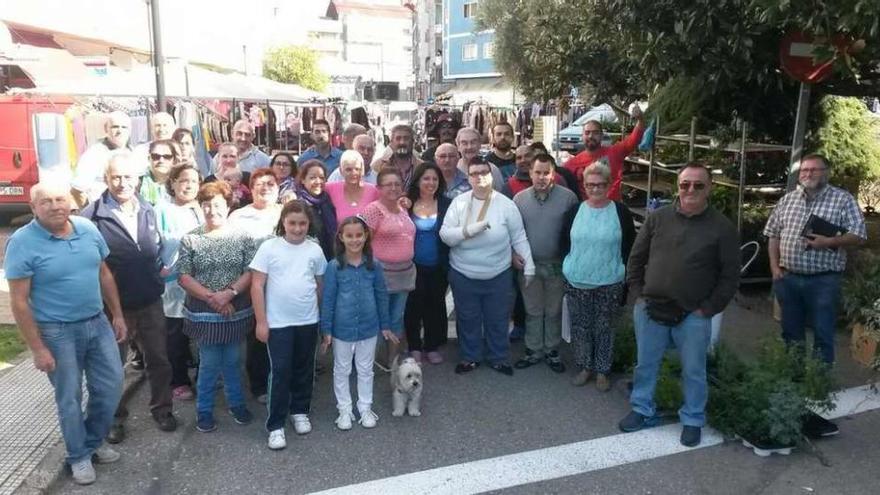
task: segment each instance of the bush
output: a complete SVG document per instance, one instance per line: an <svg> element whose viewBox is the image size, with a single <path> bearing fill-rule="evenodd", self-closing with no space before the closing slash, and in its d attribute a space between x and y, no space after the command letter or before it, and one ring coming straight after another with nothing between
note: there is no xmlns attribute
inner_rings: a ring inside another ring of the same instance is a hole
<svg viewBox="0 0 880 495"><path fill-rule="evenodd" d="M625 314L618 319L615 329L612 363L612 371L620 373L631 373L637 361L637 354L635 334L633 321L630 311Z"/></svg>

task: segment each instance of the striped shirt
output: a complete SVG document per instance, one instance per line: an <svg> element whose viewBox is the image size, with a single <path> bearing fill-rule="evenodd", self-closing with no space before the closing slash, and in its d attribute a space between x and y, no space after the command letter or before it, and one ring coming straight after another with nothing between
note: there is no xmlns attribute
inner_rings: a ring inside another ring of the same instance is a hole
<svg viewBox="0 0 880 495"><path fill-rule="evenodd" d="M842 249L813 249L808 246L802 233L807 222L811 215L815 215L827 221L844 228L848 232L863 239L867 238L863 215L855 198L846 191L828 184L811 200L801 186L785 195L779 202L772 213L764 230L764 236L780 239L780 266L791 272L802 274L814 274L826 272L843 272L846 264L846 251Z"/></svg>

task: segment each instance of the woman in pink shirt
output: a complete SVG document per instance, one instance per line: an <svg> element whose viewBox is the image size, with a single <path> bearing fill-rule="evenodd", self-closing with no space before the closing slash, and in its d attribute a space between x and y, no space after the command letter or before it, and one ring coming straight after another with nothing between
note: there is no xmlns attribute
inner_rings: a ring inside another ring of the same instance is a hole
<svg viewBox="0 0 880 495"><path fill-rule="evenodd" d="M416 270L413 260L414 254L415 226L406 210L400 207L399 200L403 194L403 179L399 171L395 168L388 167L381 170L377 176L377 186L379 190L379 199L371 203L364 209L362 216L371 230L371 241L375 258L381 262L389 297L389 313L391 321L391 329L398 337L403 333L403 317L408 293L415 288ZM388 340L388 362L389 366L397 354L399 343Z"/></svg>
<svg viewBox="0 0 880 495"><path fill-rule="evenodd" d="M376 186L362 181L364 170L363 158L359 153L353 150L348 150L341 155L339 168L343 177L343 182L333 182L325 184L325 190L330 197L336 211L337 224L341 224L346 217L360 215L369 204L380 197Z"/></svg>

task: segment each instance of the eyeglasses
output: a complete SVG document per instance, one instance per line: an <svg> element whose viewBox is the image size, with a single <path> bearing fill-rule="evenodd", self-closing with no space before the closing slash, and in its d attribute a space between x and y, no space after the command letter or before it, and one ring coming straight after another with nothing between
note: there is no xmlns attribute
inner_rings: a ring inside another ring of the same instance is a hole
<svg viewBox="0 0 880 495"><path fill-rule="evenodd" d="M126 130L130 127L123 125L113 125L109 127L111 128L109 129L118 130Z"/></svg>
<svg viewBox="0 0 880 495"><path fill-rule="evenodd" d="M687 181L683 182L679 182L678 186L680 190L688 190L701 191L706 188L706 184L701 182L692 182Z"/></svg>
<svg viewBox="0 0 880 495"><path fill-rule="evenodd" d="M485 170L481 171L475 171L469 172L469 176L475 178L485 176L490 174L492 170Z"/></svg>
<svg viewBox="0 0 880 495"><path fill-rule="evenodd" d="M603 188L607 186L607 182L593 183L588 183L585 183L585 188L588 189L599 189Z"/></svg>
<svg viewBox="0 0 880 495"><path fill-rule="evenodd" d="M172 154L167 154L151 153L150 156L153 161L159 161L160 159L168 161L172 160L175 156Z"/></svg>

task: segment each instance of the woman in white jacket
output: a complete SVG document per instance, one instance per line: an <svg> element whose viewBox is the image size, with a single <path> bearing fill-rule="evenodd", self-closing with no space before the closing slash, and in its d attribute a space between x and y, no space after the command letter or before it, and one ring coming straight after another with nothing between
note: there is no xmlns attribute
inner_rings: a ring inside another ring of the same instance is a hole
<svg viewBox="0 0 880 495"><path fill-rule="evenodd" d="M524 274L528 285L535 272L529 245L519 211L512 201L494 190L490 164L476 157L468 166L469 181L473 189L456 197L450 206L440 231L441 238L450 248L450 264L449 277L456 309L456 321L461 360L455 369L456 373L466 373L476 368L484 357L483 340L484 335L488 348L487 359L492 369L508 375L514 374L509 362L508 324L514 300L514 276L512 272L512 248L524 261Z"/></svg>

